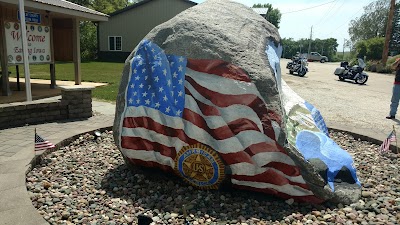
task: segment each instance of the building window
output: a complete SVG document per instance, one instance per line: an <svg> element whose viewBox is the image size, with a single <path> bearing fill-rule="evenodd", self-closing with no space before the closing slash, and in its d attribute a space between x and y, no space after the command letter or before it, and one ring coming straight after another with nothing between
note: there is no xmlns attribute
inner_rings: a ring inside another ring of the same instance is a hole
<svg viewBox="0 0 400 225"><path fill-rule="evenodd" d="M120 36L111 36L107 37L109 38L109 51L122 51L122 37Z"/></svg>

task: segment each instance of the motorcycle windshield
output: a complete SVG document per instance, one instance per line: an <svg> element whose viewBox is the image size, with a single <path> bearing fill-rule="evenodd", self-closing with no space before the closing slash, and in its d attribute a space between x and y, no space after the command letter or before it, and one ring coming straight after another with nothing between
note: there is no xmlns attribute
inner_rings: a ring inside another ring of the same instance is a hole
<svg viewBox="0 0 400 225"><path fill-rule="evenodd" d="M366 65L364 61L360 58L358 58L358 65L362 68L364 69Z"/></svg>

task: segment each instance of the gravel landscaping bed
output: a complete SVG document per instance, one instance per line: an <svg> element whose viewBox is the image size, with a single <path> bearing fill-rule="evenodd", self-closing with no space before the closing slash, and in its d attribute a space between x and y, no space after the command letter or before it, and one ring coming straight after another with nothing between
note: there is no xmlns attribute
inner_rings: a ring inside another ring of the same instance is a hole
<svg viewBox="0 0 400 225"><path fill-rule="evenodd" d="M110 131L105 131L96 141L90 133L82 135L70 144L41 158L41 162L27 174L26 183L33 204L41 215L51 224L137 224L136 216L145 214L153 218L156 224L184 224L182 208L185 204L187 209L187 220L192 224L339 224L398 224L400 220L400 192L399 157L392 153L381 155L377 152L379 146L364 141L356 140L350 135L340 132L331 132L331 138L354 157L357 173L362 185L362 199L351 205L328 203L316 205L286 201L262 194L237 190L211 191L197 190L175 177L159 171L132 169L127 166L115 145Z"/></svg>

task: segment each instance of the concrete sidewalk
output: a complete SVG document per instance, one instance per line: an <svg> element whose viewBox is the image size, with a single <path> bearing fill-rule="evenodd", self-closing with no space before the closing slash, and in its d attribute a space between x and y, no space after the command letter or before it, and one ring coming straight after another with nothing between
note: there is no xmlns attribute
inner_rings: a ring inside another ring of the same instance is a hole
<svg viewBox="0 0 400 225"><path fill-rule="evenodd" d="M60 144L64 141L82 133L89 132L98 129L112 126L113 124L115 109L115 105L110 103L93 101L92 104L94 116L88 119L82 120L61 121L43 124L20 127L2 130L0 130L0 221L0 225L40 225L48 224L37 211L32 204L25 185L25 174L29 172L31 168L31 164L34 157L34 130L43 137L54 144Z"/></svg>

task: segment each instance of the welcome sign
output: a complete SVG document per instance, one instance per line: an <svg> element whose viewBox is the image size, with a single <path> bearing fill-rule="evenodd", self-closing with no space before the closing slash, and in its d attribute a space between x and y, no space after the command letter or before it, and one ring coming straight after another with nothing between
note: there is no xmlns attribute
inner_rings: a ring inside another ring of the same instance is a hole
<svg viewBox="0 0 400 225"><path fill-rule="evenodd" d="M50 26L45 26L39 25L27 24L27 30L28 52L28 59L30 64L49 63L51 62L50 39ZM22 36L21 27L20 23L14 22L5 22L5 35L7 50L8 64L24 64L23 59Z"/></svg>

